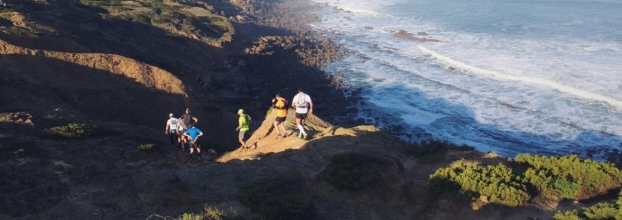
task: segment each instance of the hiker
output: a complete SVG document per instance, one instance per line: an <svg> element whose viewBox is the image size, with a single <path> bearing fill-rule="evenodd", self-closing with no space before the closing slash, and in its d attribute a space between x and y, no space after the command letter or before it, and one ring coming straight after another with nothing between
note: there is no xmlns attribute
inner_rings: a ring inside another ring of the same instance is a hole
<svg viewBox="0 0 622 220"><path fill-rule="evenodd" d="M178 131L178 119L174 117L174 115L175 114L171 113L169 114L169 118L166 125L165 132L166 135L169 135L171 147L174 147L175 145L175 140L179 144L180 139Z"/></svg>
<svg viewBox="0 0 622 220"><path fill-rule="evenodd" d="M277 115L274 124L274 128L276 128L277 134L277 139L283 138L287 137L287 132L284 126L284 122L286 118L288 109L288 105L287 100L277 93L274 99L272 100L273 108L277 109ZM279 124L283 129L283 134L282 136L279 128Z"/></svg>
<svg viewBox="0 0 622 220"><path fill-rule="evenodd" d="M250 116L244 113L243 109L239 109L237 113L240 116L238 122L239 120L239 125L236 129L237 132L239 129L239 133L238 138L240 143L241 143L244 150L250 149L250 147L246 145L246 144L244 140L245 134L249 129L249 124L251 123L251 119Z"/></svg>
<svg viewBox="0 0 622 220"><path fill-rule="evenodd" d="M192 115L190 113L190 109L186 107L185 113L178 119L180 126L181 124L180 134L183 134L186 130L192 126L196 125L198 121L198 119ZM182 135L181 140L182 142L181 147L182 151L184 148L184 144L187 144L189 140L187 138L185 135Z"/></svg>
<svg viewBox="0 0 622 220"><path fill-rule="evenodd" d="M298 137L303 139L307 139L307 134L304 129L304 125L307 114L311 114L313 110L313 104L311 99L309 95L305 94L303 88L299 87L297 95L293 98L292 105L296 110L296 124L300 132Z"/></svg>
<svg viewBox="0 0 622 220"><path fill-rule="evenodd" d="M202 136L204 134L197 128L193 126L195 125L191 125L189 129L183 134L189 141L190 157L189 162L192 162L193 158L194 149L196 149L198 154L198 158L200 162L201 159L201 155L200 146L197 142L198 137Z"/></svg>

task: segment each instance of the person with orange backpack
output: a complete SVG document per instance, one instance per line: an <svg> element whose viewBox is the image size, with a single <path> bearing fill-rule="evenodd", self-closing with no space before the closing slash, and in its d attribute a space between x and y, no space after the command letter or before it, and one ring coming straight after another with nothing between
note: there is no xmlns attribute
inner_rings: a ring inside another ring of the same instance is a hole
<svg viewBox="0 0 622 220"><path fill-rule="evenodd" d="M277 115L274 124L274 128L276 129L278 136L277 134L277 139L283 138L287 137L287 132L285 128L283 123L285 120L287 116L288 110L288 104L287 100L277 93L274 99L272 100L273 108L277 109ZM282 136L279 128L279 124L283 129L283 134Z"/></svg>

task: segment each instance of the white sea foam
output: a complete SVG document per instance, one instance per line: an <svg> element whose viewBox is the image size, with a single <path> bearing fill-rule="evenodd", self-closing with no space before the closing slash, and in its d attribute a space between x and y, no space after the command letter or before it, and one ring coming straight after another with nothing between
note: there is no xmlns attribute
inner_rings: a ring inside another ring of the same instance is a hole
<svg viewBox="0 0 622 220"><path fill-rule="evenodd" d="M482 150L492 150L508 155L525 152L551 154L577 152L575 145L587 150L592 146L606 146L619 149L622 133L622 77L619 70L619 62L622 58L622 30L606 27L607 24L621 24L622 16L615 13L615 6L596 6L591 10L599 13L588 15L596 19L586 19L587 15L540 13L553 10L578 10L585 5L559 4L535 0L530 3L512 1L501 4L491 0L475 0L468 3L454 2L450 5L431 0L408 1L350 0L317 0L331 5L321 14L322 22L312 24L318 29L339 31L337 41L350 51L351 56L328 67L327 71L344 73L347 78L346 85L352 88L363 88L362 97L366 104L355 106L360 111L356 116L383 127L394 125L404 126L405 138L412 141L436 138L471 144ZM394 38L391 33L403 29L411 33L426 31L430 38L441 39L445 43L423 43ZM334 12L333 7L367 10L359 13ZM516 18L525 15L532 16L528 19ZM483 10L494 5L496 10ZM456 12L457 8L469 9Z"/></svg>
<svg viewBox="0 0 622 220"><path fill-rule="evenodd" d="M606 102L621 109L622 109L622 101L598 94L574 88L555 82L546 79L534 77L518 76L510 75L499 72L483 69L457 61L419 45L420 50L444 62L453 66L453 67L461 69L477 75L497 79L511 80L546 86L577 97L598 101Z"/></svg>

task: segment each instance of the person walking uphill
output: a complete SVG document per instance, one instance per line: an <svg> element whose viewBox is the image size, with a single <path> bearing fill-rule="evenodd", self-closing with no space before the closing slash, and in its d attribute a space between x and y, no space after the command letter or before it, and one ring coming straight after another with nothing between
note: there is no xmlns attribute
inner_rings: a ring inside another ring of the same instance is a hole
<svg viewBox="0 0 622 220"><path fill-rule="evenodd" d="M243 149L250 149L250 147L246 145L245 141L244 140L245 133L249 130L249 125L251 122L251 117L244 113L243 109L239 109L237 113L240 116L238 121L239 125L236 129L236 131L239 131L238 137L239 141L242 145Z"/></svg>
<svg viewBox="0 0 622 220"><path fill-rule="evenodd" d="M190 113L190 109L186 107L185 113L179 119L179 124L181 125L180 130L180 134L182 134L192 126L196 125L197 122L198 124L198 119L192 115ZM184 144L188 142L188 141L185 135L182 135L181 142L182 140L181 149L184 149Z"/></svg>
<svg viewBox="0 0 622 220"><path fill-rule="evenodd" d="M293 98L292 105L296 110L296 124L300 132L298 136L299 137L307 140L307 134L304 129L304 124L306 117L307 119L307 114L312 114L313 110L313 104L311 99L309 95L305 94L303 88L299 87L297 95Z"/></svg>
<svg viewBox="0 0 622 220"><path fill-rule="evenodd" d="M277 134L277 139L283 138L287 137L287 132L284 126L283 122L285 121L289 107L286 99L281 96L280 94L276 94L276 96L272 101L273 105L277 110L277 115L274 124L274 128L276 129L278 136ZM279 124L283 129L283 134L282 136L279 128Z"/></svg>
<svg viewBox="0 0 622 220"><path fill-rule="evenodd" d="M174 117L174 115L175 114L171 113L169 114L169 118L166 125L165 132L166 135L169 135L171 147L174 147L176 140L179 144L180 139L178 131L178 119Z"/></svg>
<svg viewBox="0 0 622 220"><path fill-rule="evenodd" d="M197 128L193 126L191 126L183 135L187 137L189 139L190 157L189 162L192 162L193 158L193 150L196 149L198 154L198 158L200 162L201 159L201 154L200 147L197 142L198 138L199 137L203 135L202 131L201 131Z"/></svg>

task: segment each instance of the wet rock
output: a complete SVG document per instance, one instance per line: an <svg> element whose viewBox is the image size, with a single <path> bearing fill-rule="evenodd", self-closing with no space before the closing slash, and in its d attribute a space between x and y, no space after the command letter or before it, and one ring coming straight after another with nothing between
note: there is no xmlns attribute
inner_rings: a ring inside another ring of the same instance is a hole
<svg viewBox="0 0 622 220"><path fill-rule="evenodd" d="M425 42L442 42L442 41L430 38L421 37L417 37L411 33L408 32L404 30L399 30L399 31L393 34L394 37L407 40Z"/></svg>

